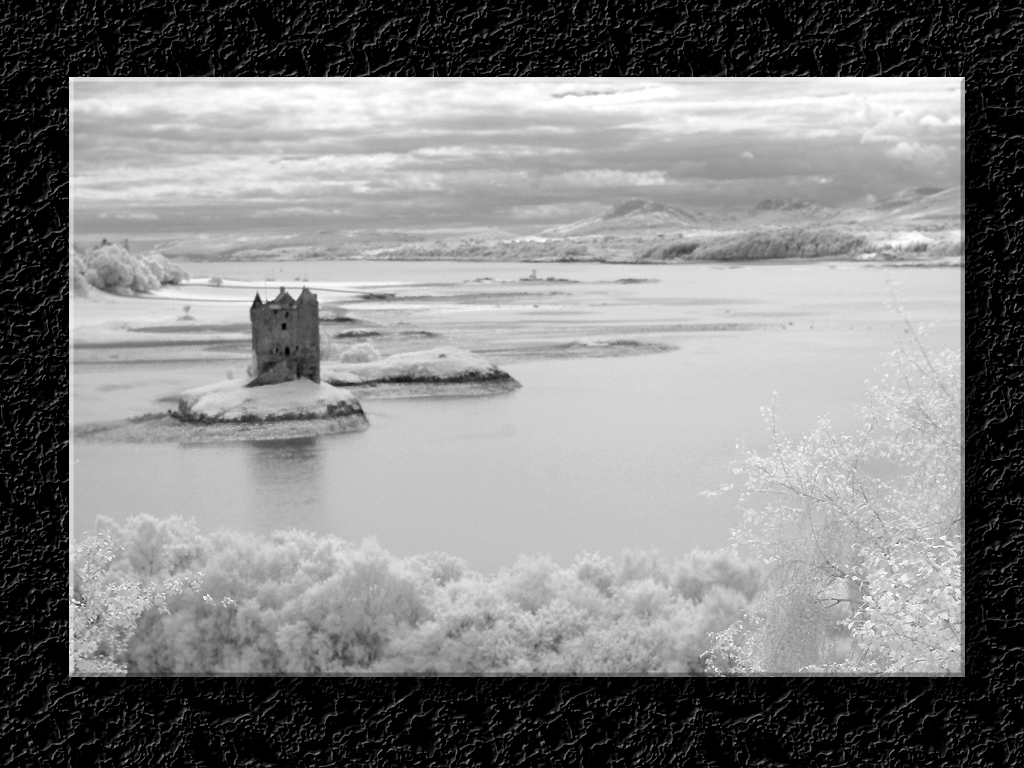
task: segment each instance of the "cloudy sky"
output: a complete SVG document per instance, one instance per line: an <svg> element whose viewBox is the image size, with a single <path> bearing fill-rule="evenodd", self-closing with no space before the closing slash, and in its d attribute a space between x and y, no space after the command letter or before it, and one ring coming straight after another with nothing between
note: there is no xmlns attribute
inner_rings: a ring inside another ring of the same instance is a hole
<svg viewBox="0 0 1024 768"><path fill-rule="evenodd" d="M952 186L961 182L961 80L945 79L340 79L74 79L72 85L72 204L76 237L393 228L496 227L523 234L592 215L626 199L641 197L686 208L747 207L766 197L800 197L833 205L861 202L915 186Z"/></svg>

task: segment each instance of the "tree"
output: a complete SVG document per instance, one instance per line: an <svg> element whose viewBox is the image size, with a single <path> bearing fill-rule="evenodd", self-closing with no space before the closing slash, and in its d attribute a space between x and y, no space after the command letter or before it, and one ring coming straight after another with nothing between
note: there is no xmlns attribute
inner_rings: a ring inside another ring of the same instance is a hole
<svg viewBox="0 0 1024 768"><path fill-rule="evenodd" d="M73 577L69 583L70 624L69 653L69 666L72 674L124 675L126 671L124 655L140 615L148 608L155 607L166 612L166 600L168 595L182 591L188 582L181 578L146 584L112 573L109 566L115 557L114 546L108 537L101 535L90 537L72 547Z"/></svg>
<svg viewBox="0 0 1024 768"><path fill-rule="evenodd" d="M773 411L766 411L774 442L768 455L747 454L742 469L748 494L764 498L764 504L747 510L734 544L747 548L764 564L765 584L743 619L718 634L706 658L713 672L798 672L866 674L959 673L962 669L962 625L963 417L960 355L952 351L928 353L913 328L910 343L893 354L882 382L871 388L861 427L852 435L836 435L825 418L800 443L792 444L777 431Z"/></svg>
<svg viewBox="0 0 1024 768"><path fill-rule="evenodd" d="M757 570L727 552L697 552L677 563L665 562L653 551L625 551L619 560L584 553L565 569L546 556L523 556L512 566L487 577L473 572L463 560L439 552L396 560L370 540L357 547L338 538L293 530L258 536L222 532L203 537L192 521L139 515L120 524L98 518L99 538L85 541L97 554L79 558L74 599L80 607L77 649L84 660L127 664L127 674L419 673L428 674L488 674L705 673L701 655L709 646L709 634L722 630L740 615L758 586ZM166 585L201 579L203 588L168 591Z"/></svg>
<svg viewBox="0 0 1024 768"><path fill-rule="evenodd" d="M148 292L168 283L179 284L189 276L181 267L170 262L161 254L155 253L140 255L133 254L124 246L109 243L105 240L100 245L77 257L73 263L76 274L81 274L88 283L100 289L111 291Z"/></svg>
<svg viewBox="0 0 1024 768"><path fill-rule="evenodd" d="M119 572L129 579L139 580L144 583L186 574L199 569L207 556L211 545L200 535L194 519L184 519L178 516L162 519L143 514L131 517L119 525L113 520L104 516L97 516L96 529L113 544L110 570Z"/></svg>
<svg viewBox="0 0 1024 768"><path fill-rule="evenodd" d="M390 639L404 627L414 627L425 615L425 610L412 582L393 572L389 557L382 551L367 553L346 571L310 589L298 599L286 605L281 612L281 624L276 633L277 643L282 653L284 670L288 672L345 672L366 668L381 657Z"/></svg>

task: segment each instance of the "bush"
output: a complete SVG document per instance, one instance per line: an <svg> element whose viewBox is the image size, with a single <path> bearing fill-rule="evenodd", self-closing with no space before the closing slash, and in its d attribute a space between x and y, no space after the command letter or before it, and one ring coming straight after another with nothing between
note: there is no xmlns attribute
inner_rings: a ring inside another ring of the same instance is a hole
<svg viewBox="0 0 1024 768"><path fill-rule="evenodd" d="M84 274L76 272L73 275L72 286L74 296L85 297L89 295L89 284Z"/></svg>
<svg viewBox="0 0 1024 768"><path fill-rule="evenodd" d="M154 253L137 256L131 253L124 247L105 242L83 255L75 254L73 265L76 274L81 274L85 282L102 290L119 293L134 292L149 292L164 284L178 284L189 276L181 267L169 262L163 255Z"/></svg>
<svg viewBox="0 0 1024 768"><path fill-rule="evenodd" d="M724 587L736 591L748 600L752 600L760 589L761 573L756 563L742 560L737 556L724 550L713 552L695 550L678 562L671 578L672 587L684 598L698 603L705 599L710 591L717 587Z"/></svg>
<svg viewBox="0 0 1024 768"><path fill-rule="evenodd" d="M337 346L329 335L322 333L319 340L320 348L320 360L324 362L336 360L338 356Z"/></svg>
<svg viewBox="0 0 1024 768"><path fill-rule="evenodd" d="M373 345L367 342L362 342L354 345L342 353L338 360L343 363L356 363L375 362L381 358L380 354Z"/></svg>

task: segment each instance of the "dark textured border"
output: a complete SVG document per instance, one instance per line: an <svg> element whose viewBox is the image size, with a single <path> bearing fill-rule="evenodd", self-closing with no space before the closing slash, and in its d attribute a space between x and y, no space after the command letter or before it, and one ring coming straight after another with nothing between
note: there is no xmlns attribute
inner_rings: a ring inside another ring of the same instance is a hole
<svg viewBox="0 0 1024 768"><path fill-rule="evenodd" d="M1007 636L1018 624L1020 494L1009 490L1020 469L1021 343L1020 197L1019 128L1020 16L993 4L980 13L948 1L923 9L890 1L861 12L836 4L742 2L685 11L683 3L640 0L619 7L603 4L427 4L396 17L395 4L369 0L350 12L319 1L166 5L128 1L115 12L100 4L5 3L0 11L7 61L0 70L0 237L3 243L2 456L3 564L0 598L1 763L22 766L529 765L954 765L1011 765L1021 750L1021 726L1014 726L1020 660ZM289 73L322 75L612 75L928 75L967 76L969 253L966 280L968 367L968 679L847 680L401 679L66 680L67 405L67 75L268 75Z"/></svg>

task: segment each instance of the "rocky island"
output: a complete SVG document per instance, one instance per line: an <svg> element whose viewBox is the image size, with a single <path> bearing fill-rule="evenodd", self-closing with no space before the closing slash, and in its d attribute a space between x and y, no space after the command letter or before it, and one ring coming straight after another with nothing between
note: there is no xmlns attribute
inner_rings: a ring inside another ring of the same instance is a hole
<svg viewBox="0 0 1024 768"><path fill-rule="evenodd" d="M488 384L508 390L516 389L521 386L516 380L481 356L457 348L443 347L428 350L400 353L364 362L345 362L325 364L321 374L325 382L336 387L368 387L387 384L416 385Z"/></svg>
<svg viewBox="0 0 1024 768"><path fill-rule="evenodd" d="M306 379L297 379L269 386L251 387L241 381L229 380L188 390L181 395L174 418L187 423L264 423L294 420L329 419L346 419L353 429L364 429L369 426L360 404L352 393Z"/></svg>
<svg viewBox="0 0 1024 768"><path fill-rule="evenodd" d="M304 287L296 300L283 287L275 298L263 301L258 292L250 307L251 359L246 376L193 387L159 399L177 406L159 413L148 413L121 421L96 422L75 428L76 438L112 442L208 442L279 439L361 431L370 426L358 397L400 398L430 395L485 395L512 391L521 385L483 357L458 348L446 347L381 356L370 344L362 343L346 351L339 360L321 363L318 296Z"/></svg>

